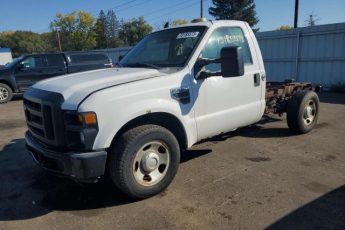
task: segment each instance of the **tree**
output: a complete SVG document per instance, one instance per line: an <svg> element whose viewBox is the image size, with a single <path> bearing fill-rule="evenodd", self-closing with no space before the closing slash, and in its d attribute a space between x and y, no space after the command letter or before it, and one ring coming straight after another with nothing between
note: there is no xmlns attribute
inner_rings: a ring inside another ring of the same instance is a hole
<svg viewBox="0 0 345 230"><path fill-rule="evenodd" d="M45 51L43 52L55 52L59 51L59 48L57 34L52 32L48 32L40 34L41 38L45 44Z"/></svg>
<svg viewBox="0 0 345 230"><path fill-rule="evenodd" d="M188 23L188 21L184 19L175 19L174 21L173 19L172 25L174 26L183 25Z"/></svg>
<svg viewBox="0 0 345 230"><path fill-rule="evenodd" d="M13 32L4 32L0 33L0 47L6 47L11 48L12 52L15 57L25 54L30 53L40 53L45 52L47 48L47 44L45 42L42 38L40 34L29 31L17 31Z"/></svg>
<svg viewBox="0 0 345 230"><path fill-rule="evenodd" d="M282 25L284 26L279 26L281 27L277 28L277 30L282 31L290 30L294 28L293 27L289 25Z"/></svg>
<svg viewBox="0 0 345 230"><path fill-rule="evenodd" d="M105 14L103 10L101 10L97 19L95 25L94 29L96 38L96 48L103 49L103 48L107 48L107 42L106 27L106 23L107 19Z"/></svg>
<svg viewBox="0 0 345 230"><path fill-rule="evenodd" d="M121 28L121 24L113 10L109 10L107 13L105 25L106 37L107 43L107 47L109 48L113 48L118 47L123 45L123 40L122 42L119 38L119 32Z"/></svg>
<svg viewBox="0 0 345 230"><path fill-rule="evenodd" d="M213 16L217 20L239 20L248 22L249 25L253 28L259 21L258 17L256 15L255 5L254 0L212 0L212 2L214 6L209 8L209 14Z"/></svg>
<svg viewBox="0 0 345 230"><path fill-rule="evenodd" d="M183 19L177 19L173 20L163 20L159 23L156 24L155 27L156 30L161 30L165 28L166 26L171 27L177 26L179 25L183 25L188 23L188 21Z"/></svg>
<svg viewBox="0 0 345 230"><path fill-rule="evenodd" d="M318 21L322 20L316 16L318 15L315 15L312 11L312 13L308 15L308 19L305 20L305 22L307 25L308 26L315 26L317 21Z"/></svg>
<svg viewBox="0 0 345 230"><path fill-rule="evenodd" d="M56 29L60 31L62 43L62 50L85 50L94 48L96 44L94 29L94 19L92 15L86 12L82 11L74 11L74 12L64 15L60 13L56 14L56 18L50 25L52 32L56 32Z"/></svg>
<svg viewBox="0 0 345 230"><path fill-rule="evenodd" d="M139 17L138 19L133 19L129 21L124 23L120 32L120 38L124 41L125 45L133 46L134 45L139 41L146 35L152 32L152 27L148 24L145 21L143 17Z"/></svg>

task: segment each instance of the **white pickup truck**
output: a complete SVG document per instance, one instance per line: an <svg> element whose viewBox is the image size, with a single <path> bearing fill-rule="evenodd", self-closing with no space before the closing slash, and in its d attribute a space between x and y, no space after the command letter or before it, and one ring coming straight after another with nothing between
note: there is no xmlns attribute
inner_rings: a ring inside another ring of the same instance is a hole
<svg viewBox="0 0 345 230"><path fill-rule="evenodd" d="M28 150L39 164L49 170L82 182L97 182L101 177L106 177L121 190L130 196L137 198L145 198L161 192L171 183L178 169L181 152L203 139L258 122L265 113L287 114L288 125L293 132L305 133L313 129L317 121L319 106L319 99L312 84L288 82L266 82L264 65L260 50L254 34L247 23L239 21L206 21L169 28L150 34L140 41L119 63L117 68L98 70L62 76L39 82L30 88L24 95L24 106L28 128L25 138Z"/></svg>

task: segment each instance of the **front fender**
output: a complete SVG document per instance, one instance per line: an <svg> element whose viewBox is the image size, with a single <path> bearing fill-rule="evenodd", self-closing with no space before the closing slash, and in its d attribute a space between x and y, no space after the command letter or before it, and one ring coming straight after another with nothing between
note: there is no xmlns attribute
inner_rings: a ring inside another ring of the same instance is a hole
<svg viewBox="0 0 345 230"><path fill-rule="evenodd" d="M136 118L147 114L160 112L167 113L176 117L180 121L184 128L187 136L188 147L192 146L197 140L197 130L193 114L192 105L190 104L181 104L171 98L170 93L161 98L154 97L151 95L139 95L128 97L120 97L115 100L110 100L104 99L110 96L105 93L100 93L90 97L79 107L79 111L95 111L98 119L99 131L94 144L93 149L100 149L109 148L115 136L120 129L129 122Z"/></svg>

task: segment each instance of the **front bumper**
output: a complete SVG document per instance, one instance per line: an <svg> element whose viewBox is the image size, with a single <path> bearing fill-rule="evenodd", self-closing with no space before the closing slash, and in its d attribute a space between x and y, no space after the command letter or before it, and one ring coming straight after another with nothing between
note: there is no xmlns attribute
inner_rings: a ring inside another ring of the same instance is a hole
<svg viewBox="0 0 345 230"><path fill-rule="evenodd" d="M105 151L83 152L58 152L48 148L43 144L35 139L31 133L28 130L25 135L26 145L28 150L32 155L34 159L38 164L44 168L57 174L67 176L72 178L78 181L87 182L96 182L100 176L104 175L105 171L107 152Z"/></svg>

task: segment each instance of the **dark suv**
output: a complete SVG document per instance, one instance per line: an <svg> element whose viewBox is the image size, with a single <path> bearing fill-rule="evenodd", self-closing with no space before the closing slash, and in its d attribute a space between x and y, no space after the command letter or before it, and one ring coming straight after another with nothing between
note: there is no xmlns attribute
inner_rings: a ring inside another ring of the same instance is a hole
<svg viewBox="0 0 345 230"><path fill-rule="evenodd" d="M41 80L65 74L91 70L105 68L109 68L113 67L112 61L106 53L98 52L66 52L62 53L40 54L25 55L18 58L4 67L0 69L0 104L6 103L12 99L13 93L21 93L23 92L32 85Z"/></svg>

